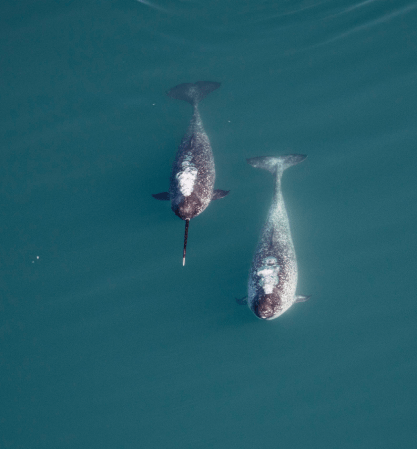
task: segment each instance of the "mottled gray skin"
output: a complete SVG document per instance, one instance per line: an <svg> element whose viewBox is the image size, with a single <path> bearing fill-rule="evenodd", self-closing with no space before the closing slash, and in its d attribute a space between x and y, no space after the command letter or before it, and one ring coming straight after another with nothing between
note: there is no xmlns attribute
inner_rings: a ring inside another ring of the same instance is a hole
<svg viewBox="0 0 417 449"><path fill-rule="evenodd" d="M220 87L220 83L208 81L199 81L195 83L186 83L178 85L166 92L170 97L188 102L193 106L193 115L191 121L178 149L171 171L169 191L151 195L157 200L170 200L172 209L176 215L186 222L184 238L183 265L185 264L185 259L189 224L190 220L205 210L212 200L223 198L230 191L214 190L215 172L213 155L208 137L204 130L201 118L198 109L198 103L210 93Z"/></svg>
<svg viewBox="0 0 417 449"><path fill-rule="evenodd" d="M275 174L275 189L272 203L255 252L250 271L248 286L248 305L257 317L266 320L274 319L283 313L296 302L305 301L308 297L295 295L298 275L297 262L288 219L281 188L281 180L283 172L286 168L302 161L307 156L301 155L290 155L277 158L268 157L248 159L248 163L256 167L263 168Z"/></svg>
<svg viewBox="0 0 417 449"><path fill-rule="evenodd" d="M195 103L192 119L178 149L172 168L170 179L169 196L171 203L171 208L177 216L184 220L193 218L198 215L207 208L212 199L215 179L215 170L213 154L208 137L204 130L201 118L196 104ZM190 194L186 195L183 194L189 192L186 187L181 189L181 184L180 179L185 170L197 171L195 177Z"/></svg>

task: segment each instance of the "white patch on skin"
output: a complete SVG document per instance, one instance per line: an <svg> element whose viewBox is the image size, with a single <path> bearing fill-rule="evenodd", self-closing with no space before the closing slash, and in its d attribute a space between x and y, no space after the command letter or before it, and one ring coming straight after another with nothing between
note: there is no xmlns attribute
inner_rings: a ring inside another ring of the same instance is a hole
<svg viewBox="0 0 417 449"><path fill-rule="evenodd" d="M260 276L259 284L264 290L265 294L269 294L273 293L274 287L279 284L279 278L278 274L280 270L280 266L277 263L277 258L269 257L263 260L263 266L257 270L257 275Z"/></svg>
<svg viewBox="0 0 417 449"><path fill-rule="evenodd" d="M195 181L197 177L198 171L192 163L190 162L192 158L191 154L187 154L184 159L182 163L182 170L178 173L177 173L176 177L179 183L179 189L182 195L186 197L191 195L194 187Z"/></svg>

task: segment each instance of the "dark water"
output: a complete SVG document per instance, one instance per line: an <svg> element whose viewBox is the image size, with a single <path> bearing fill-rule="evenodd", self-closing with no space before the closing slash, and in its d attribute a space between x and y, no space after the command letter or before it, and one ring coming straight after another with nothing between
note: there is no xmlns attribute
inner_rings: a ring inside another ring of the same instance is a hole
<svg viewBox="0 0 417 449"><path fill-rule="evenodd" d="M102 0L65 2L47 1L5 2L1 3L1 170L0 448L415 448L417 439L416 329L417 119L417 1L329 1ZM272 177L245 164L246 157L295 152L308 154L308 160L284 173L283 188L299 263L298 294L312 294L310 301L295 306L275 321L261 322L233 299L245 295L249 265L272 195ZM221 81L223 86L204 100L199 108L216 157L216 188L232 190L228 197L215 202L191 223L186 267L181 264L184 223L174 216L166 203L155 201L150 194L166 190L173 156L192 113L188 104L169 99L164 92L176 84L201 80Z"/></svg>

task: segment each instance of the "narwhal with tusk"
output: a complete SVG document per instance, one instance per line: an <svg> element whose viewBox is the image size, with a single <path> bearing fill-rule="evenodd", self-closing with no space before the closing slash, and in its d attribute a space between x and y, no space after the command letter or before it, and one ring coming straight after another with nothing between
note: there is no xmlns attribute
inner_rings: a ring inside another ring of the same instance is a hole
<svg viewBox="0 0 417 449"><path fill-rule="evenodd" d="M249 275L247 304L258 318L266 320L271 320L281 315L295 303L306 301L310 296L295 295L297 283L298 271L295 252L290 230L289 222L281 189L281 180L284 170L303 161L307 156L298 154L291 154L278 157L259 157L247 159L248 163L254 167L265 169L275 175L275 190L272 203L256 249Z"/></svg>
<svg viewBox="0 0 417 449"><path fill-rule="evenodd" d="M186 83L175 86L167 92L168 96L188 102L193 106L193 115L187 130L178 149L171 171L169 191L151 195L157 200L171 200L171 208L178 217L185 221L185 228L183 258L183 265L185 265L186 247L187 243L189 223L191 219L195 217L205 210L212 200L224 198L229 192L224 190L214 190L215 174L214 158L208 137L204 129L198 109L198 103L210 93L221 86L219 82L199 81L195 83Z"/></svg>

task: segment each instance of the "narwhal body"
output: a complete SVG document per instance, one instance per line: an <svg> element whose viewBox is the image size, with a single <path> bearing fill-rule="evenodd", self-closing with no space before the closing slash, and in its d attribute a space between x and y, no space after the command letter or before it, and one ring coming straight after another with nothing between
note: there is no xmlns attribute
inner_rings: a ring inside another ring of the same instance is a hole
<svg viewBox="0 0 417 449"><path fill-rule="evenodd" d="M214 190L215 174L214 158L209 140L204 128L198 109L198 103L208 94L219 87L221 83L204 81L193 83L187 83L176 86L167 92L170 97L186 101L193 106L193 115L187 130L178 149L171 171L169 191L153 195L154 198L161 200L170 200L171 208L176 215L186 222L185 229L183 260L183 266L185 262L185 258L189 221L205 210L212 200L222 198L227 195L229 191L219 190Z"/></svg>
<svg viewBox="0 0 417 449"><path fill-rule="evenodd" d="M307 300L308 296L296 296L296 291L298 271L295 252L290 230L290 227L281 189L281 178L285 169L304 160L307 156L296 154L277 157L261 157L248 159L247 162L252 166L265 169L272 173L275 177L275 188L273 200L255 252L250 271L248 286L248 294L247 303L256 316L265 320L270 320L279 316L291 307L295 302L301 302Z"/></svg>

